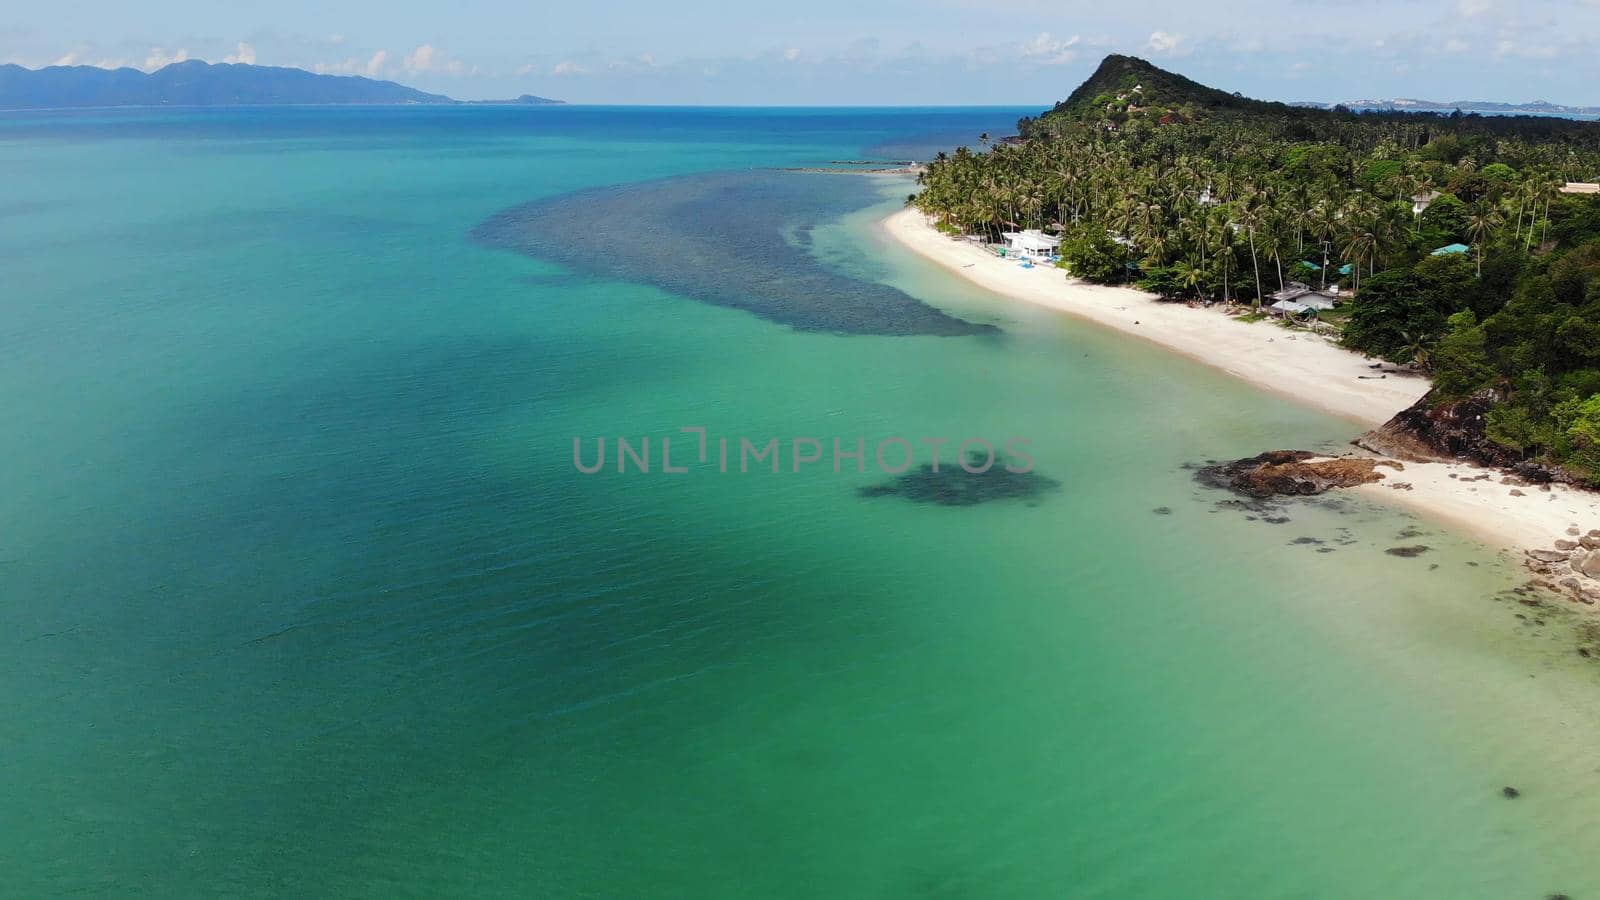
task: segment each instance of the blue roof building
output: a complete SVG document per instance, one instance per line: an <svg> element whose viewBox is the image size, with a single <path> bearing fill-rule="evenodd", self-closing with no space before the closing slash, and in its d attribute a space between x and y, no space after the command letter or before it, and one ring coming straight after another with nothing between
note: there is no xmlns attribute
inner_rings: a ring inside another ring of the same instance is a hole
<svg viewBox="0 0 1600 900"><path fill-rule="evenodd" d="M1439 256L1455 254L1463 254L1469 252L1470 248L1466 245L1459 243L1454 243L1436 249L1432 251L1431 255L1435 256Z"/></svg>

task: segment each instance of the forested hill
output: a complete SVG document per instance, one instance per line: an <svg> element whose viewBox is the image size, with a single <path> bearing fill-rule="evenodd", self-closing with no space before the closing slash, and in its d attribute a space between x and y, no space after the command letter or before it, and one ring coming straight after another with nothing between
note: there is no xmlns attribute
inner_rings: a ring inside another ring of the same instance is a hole
<svg viewBox="0 0 1600 900"><path fill-rule="evenodd" d="M941 156L929 164L913 202L947 232L998 237L1009 230L1042 229L1060 232L1061 265L1077 278L1106 283L1131 282L1170 299L1261 308L1308 285L1338 295L1338 306L1291 325L1335 332L1347 347L1428 372L1436 389L1394 429L1446 454L1509 466L1532 478L1557 478L1600 485L1600 189L1600 124L1562 119L1312 109L1250 99L1210 88L1132 57L1112 56L1087 82L1046 115L1021 123L1022 139Z"/></svg>
<svg viewBox="0 0 1600 900"><path fill-rule="evenodd" d="M89 66L54 66L33 70L15 65L0 65L0 109L29 109L146 106L311 105L453 104L459 102L443 95L428 93L392 82L361 77L317 74L300 69L242 64L212 64L199 60L188 60L148 73L132 68L107 69ZM500 102L528 105L558 102L527 95L514 100Z"/></svg>
<svg viewBox="0 0 1600 900"><path fill-rule="evenodd" d="M1139 89L1137 98L1142 104L1176 108L1186 106L1213 111L1279 115L1316 115L1327 111L1253 99L1204 85L1179 74L1162 69L1141 58L1114 54L1106 57L1092 75L1046 115L1080 115Z"/></svg>
<svg viewBox="0 0 1600 900"><path fill-rule="evenodd" d="M1110 122L1115 125L1143 119L1168 125L1206 121L1247 126L1297 140L1335 138L1348 143L1380 132L1363 126L1387 124L1408 129L1425 143L1428 129L1473 135L1572 140L1592 149L1600 149L1600 131L1592 123L1551 116L1527 115L1480 115L1460 112L1410 111L1397 108L1354 110L1341 106L1328 107L1256 99L1210 87L1136 57L1110 54L1101 63L1094 73L1066 98L1037 119L1023 119L1018 125L1025 137L1057 132L1083 121ZM1335 135L1345 129L1347 136Z"/></svg>

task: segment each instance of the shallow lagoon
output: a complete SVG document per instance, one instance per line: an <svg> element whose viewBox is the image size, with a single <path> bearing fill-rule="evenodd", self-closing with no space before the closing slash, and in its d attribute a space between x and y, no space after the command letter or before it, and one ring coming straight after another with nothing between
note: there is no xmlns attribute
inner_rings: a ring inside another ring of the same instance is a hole
<svg viewBox="0 0 1600 900"><path fill-rule="evenodd" d="M0 219L0 390L13 426L0 432L0 743L0 860L19 895L302 896L1527 897L1600 891L1592 856L1600 679L1574 649L1591 638L1565 610L1522 606L1516 568L1432 524L1349 500L1258 517L1195 483L1190 465L1280 447L1337 447L1349 427L1142 344L980 293L879 240L871 225L909 190L902 180L834 178L808 218L773 215L774 253L850 298L910 298L945 320L989 327L972 334L857 334L766 319L651 269L597 271L474 242L473 229L507 210L625 181L655 192L661 179L851 160L908 136L1003 130L1017 112L572 111L186 113L10 119L0 131L11 196ZM887 476L849 471L579 475L570 462L572 436L669 436L692 424L725 436L1029 436L1038 471L1060 485L1034 497L957 506L860 495Z"/></svg>

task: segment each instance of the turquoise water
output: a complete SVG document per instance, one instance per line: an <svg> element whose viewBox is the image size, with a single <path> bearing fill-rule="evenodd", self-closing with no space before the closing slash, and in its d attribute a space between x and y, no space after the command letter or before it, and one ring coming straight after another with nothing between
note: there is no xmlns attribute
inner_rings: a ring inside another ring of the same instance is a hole
<svg viewBox="0 0 1600 900"><path fill-rule="evenodd" d="M872 226L912 188L904 180L774 174L770 168L919 155L1013 121L1021 111L568 110L213 111L0 119L0 369L0 798L0 867L6 896L299 897L1529 897L1600 893L1591 842L1600 807L1600 677L1574 650L1597 640L1573 614L1515 603L1516 567L1436 525L1354 501L1286 508L1278 525L1195 485L1189 464L1277 447L1337 446L1352 428L1140 343L984 294L885 243ZM819 465L785 472L577 473L571 439L674 437L686 426L751 437L1024 436L1051 492L960 507L859 494L889 477ZM595 242L578 191L623 196L637 230ZM529 236L512 246L482 240L482 225L528 209L572 215L573 254L542 216L516 218ZM1419 542L1432 549L1411 560L1382 551Z"/></svg>

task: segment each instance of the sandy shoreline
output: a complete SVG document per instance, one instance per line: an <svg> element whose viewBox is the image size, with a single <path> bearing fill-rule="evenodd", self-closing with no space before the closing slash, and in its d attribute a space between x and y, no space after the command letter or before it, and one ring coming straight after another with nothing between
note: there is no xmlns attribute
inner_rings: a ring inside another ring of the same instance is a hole
<svg viewBox="0 0 1600 900"><path fill-rule="evenodd" d="M886 218L881 225L892 238L918 254L995 293L1078 316L1167 347L1264 388L1371 428L1418 400L1430 386L1425 378L1391 374L1385 379L1361 378L1372 374L1369 361L1318 336L1288 332L1267 323L1243 324L1215 311L1162 302L1134 288L1093 285L1066 278L1060 270L1044 267L1025 269L969 243L953 240L935 230L920 212L908 208ZM1405 463L1404 472L1386 472L1383 481L1354 488L1360 494L1453 523L1494 548L1545 549L1572 537L1571 528L1584 532L1600 527L1600 494L1554 485L1547 491L1537 486L1501 484L1503 473L1464 463Z"/></svg>
<svg viewBox="0 0 1600 900"><path fill-rule="evenodd" d="M1386 472L1382 481L1349 489L1381 501L1413 509L1422 514L1453 523L1490 546L1503 549L1550 549L1557 540L1575 540L1569 528L1584 533L1600 526L1600 494L1553 483L1546 492L1541 486L1501 482L1503 472L1466 463L1406 463L1402 472ZM1409 490L1395 485L1410 485Z"/></svg>
<svg viewBox="0 0 1600 900"><path fill-rule="evenodd" d="M1392 374L1374 379L1370 362L1315 335L1287 331L1268 323L1245 324L1216 311L1157 301L1153 296L1132 288L1095 285L1069 279L1060 270L1046 267L1025 269L969 243L954 241L931 227L922 213L906 208L883 221L883 228L902 245L987 289L1012 298L1066 312L1145 339L1184 354L1264 388L1372 428L1421 397L1430 386L1424 377Z"/></svg>

